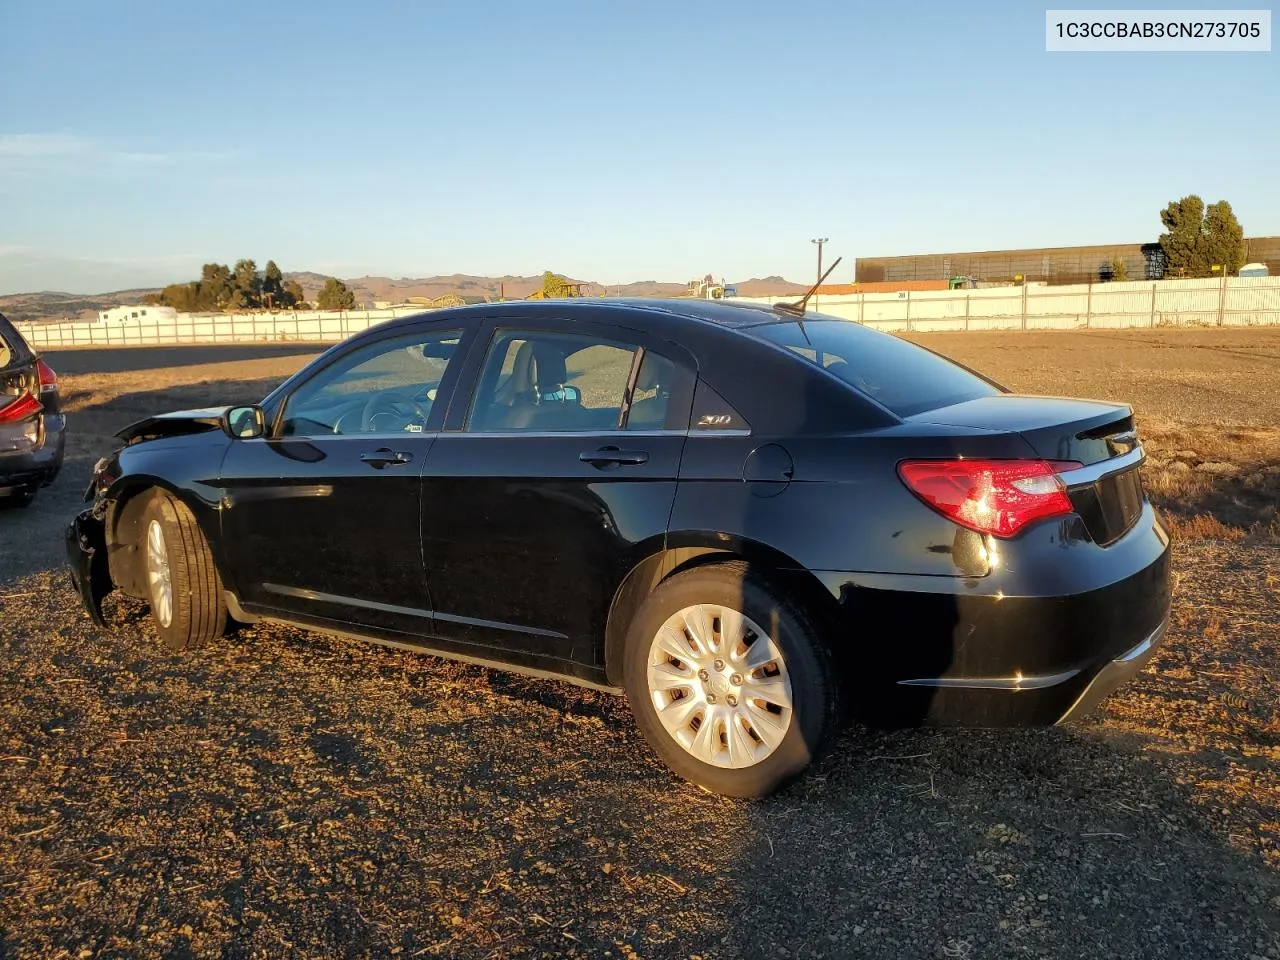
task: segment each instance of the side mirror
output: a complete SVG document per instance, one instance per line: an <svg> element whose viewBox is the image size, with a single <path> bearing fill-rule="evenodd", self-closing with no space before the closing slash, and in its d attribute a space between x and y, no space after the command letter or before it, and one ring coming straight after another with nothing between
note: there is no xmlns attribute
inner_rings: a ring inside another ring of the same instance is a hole
<svg viewBox="0 0 1280 960"><path fill-rule="evenodd" d="M252 439L264 436L266 431L265 414L258 405L234 407L227 410L223 417L223 427L225 432L234 439Z"/></svg>

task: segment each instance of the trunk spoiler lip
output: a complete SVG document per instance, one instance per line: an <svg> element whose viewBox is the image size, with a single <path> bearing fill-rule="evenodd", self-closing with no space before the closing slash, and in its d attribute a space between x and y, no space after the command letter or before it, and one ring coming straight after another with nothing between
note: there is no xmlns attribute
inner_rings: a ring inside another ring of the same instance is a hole
<svg viewBox="0 0 1280 960"><path fill-rule="evenodd" d="M1113 475L1138 466L1145 460L1145 452L1141 444L1135 442L1133 448L1124 454L1057 474L1069 488L1090 485Z"/></svg>

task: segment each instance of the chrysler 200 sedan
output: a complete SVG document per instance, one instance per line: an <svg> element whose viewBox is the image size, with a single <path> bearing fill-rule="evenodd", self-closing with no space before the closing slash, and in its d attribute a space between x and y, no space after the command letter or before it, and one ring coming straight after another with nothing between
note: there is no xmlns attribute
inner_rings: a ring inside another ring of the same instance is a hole
<svg viewBox="0 0 1280 960"><path fill-rule="evenodd" d="M716 793L764 796L804 770L849 711L890 721L981 726L1054 724L1083 714L1142 666L1161 640L1170 607L1169 538L1142 490L1142 452L1130 407L1087 400L1013 395L989 379L892 335L800 310L695 301L578 300L505 303L442 310L385 323L329 349L256 405L155 415L120 432L124 446L101 460L67 538L74 583L91 615L102 624L102 599L112 588L149 602L157 634L175 651L203 647L232 625L264 618L625 692L648 744L676 773Z"/></svg>

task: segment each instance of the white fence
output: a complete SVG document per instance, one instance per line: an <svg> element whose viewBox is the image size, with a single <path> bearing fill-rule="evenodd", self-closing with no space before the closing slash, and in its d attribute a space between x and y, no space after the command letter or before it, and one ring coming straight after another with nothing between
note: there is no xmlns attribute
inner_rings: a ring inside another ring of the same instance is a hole
<svg viewBox="0 0 1280 960"><path fill-rule="evenodd" d="M423 312L422 307L402 307L383 310L272 312L214 315L186 314L150 321L142 319L122 322L76 321L53 323L16 323L17 328L32 345L43 348L89 346L140 346L197 343L270 342L335 342L387 320Z"/></svg>
<svg viewBox="0 0 1280 960"><path fill-rule="evenodd" d="M1280 324L1280 277L1194 280L1145 281L1086 285L1001 287L961 290L861 294L816 297L809 303L813 310L882 329L908 331L1113 328L1204 325L1229 326ZM182 314L153 322L106 323L99 321L17 324L24 336L37 347L117 346L247 342L335 342L386 320L422 312L427 308L405 307L373 311L289 312L220 315ZM757 303L796 299L792 297L739 298Z"/></svg>
<svg viewBox="0 0 1280 960"><path fill-rule="evenodd" d="M809 302L812 310L887 330L945 331L951 330L1063 329L1208 325L1215 326L1242 326L1280 323L1280 277L1118 282L1083 285L999 287L960 290L871 293L816 297ZM769 303L797 299L793 297L749 298L754 302Z"/></svg>

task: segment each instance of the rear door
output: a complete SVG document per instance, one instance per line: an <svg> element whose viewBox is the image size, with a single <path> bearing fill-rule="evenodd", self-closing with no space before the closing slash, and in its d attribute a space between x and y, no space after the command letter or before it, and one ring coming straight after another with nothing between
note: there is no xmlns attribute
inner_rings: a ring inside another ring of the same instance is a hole
<svg viewBox="0 0 1280 960"><path fill-rule="evenodd" d="M460 392L423 471L423 541L439 634L451 640L542 657L593 662L614 590L639 555L664 539L674 497L696 371L691 355L675 344L608 324L533 320L510 324L490 322L468 365L469 394Z"/></svg>
<svg viewBox="0 0 1280 960"><path fill-rule="evenodd" d="M420 636L431 634L431 608L419 541L420 472L435 439L467 338L456 322L401 330L338 355L295 388L285 401L268 438L233 441L224 460L221 483L224 489L223 538L240 599L251 607L307 619L321 619Z"/></svg>

